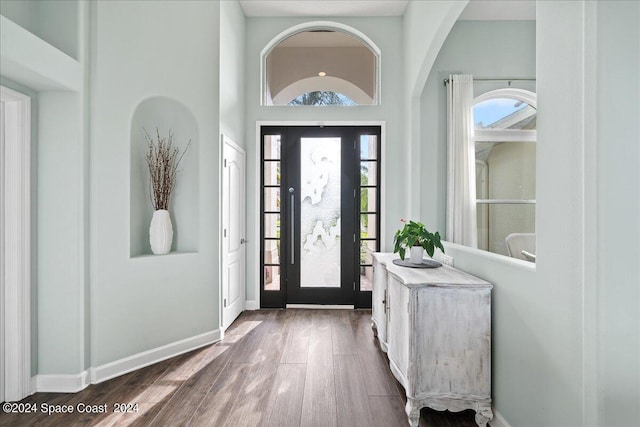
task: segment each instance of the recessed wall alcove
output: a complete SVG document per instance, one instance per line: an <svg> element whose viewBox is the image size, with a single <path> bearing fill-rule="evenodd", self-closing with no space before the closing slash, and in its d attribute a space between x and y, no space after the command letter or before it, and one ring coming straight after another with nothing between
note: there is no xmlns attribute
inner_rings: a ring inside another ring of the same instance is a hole
<svg viewBox="0 0 640 427"><path fill-rule="evenodd" d="M199 164L198 160L199 142L199 134L196 119L190 110L183 104L167 97L152 97L144 100L136 107L132 117L130 132L130 257L136 257L152 254L149 241L149 226L154 210L150 199L149 176L146 160L148 145L145 135L145 129L150 135L155 137L157 127L161 136L168 136L169 130L173 132L173 144L183 150L191 140L191 145L180 163L176 185L170 203L169 210L172 221L174 234L171 253L197 252L199 243Z"/></svg>

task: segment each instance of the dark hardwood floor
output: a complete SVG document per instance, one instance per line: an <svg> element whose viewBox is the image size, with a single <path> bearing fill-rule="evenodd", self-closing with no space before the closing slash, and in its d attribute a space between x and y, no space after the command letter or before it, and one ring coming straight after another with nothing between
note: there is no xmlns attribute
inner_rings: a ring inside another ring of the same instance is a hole
<svg viewBox="0 0 640 427"><path fill-rule="evenodd" d="M408 425L404 410L404 391L391 374L385 354L380 349L370 327L370 311L289 309L245 312L229 328L223 341L90 387L76 394L37 393L21 402L35 404L38 412L29 414L0 414L0 426L228 426L232 427L255 426L300 426L391 427ZM453 413L422 410L420 427L475 427L473 411ZM106 413L91 414L81 413L44 415L40 411L43 404L52 405L95 405L96 410L106 407ZM127 413L113 413L116 404L138 404Z"/></svg>

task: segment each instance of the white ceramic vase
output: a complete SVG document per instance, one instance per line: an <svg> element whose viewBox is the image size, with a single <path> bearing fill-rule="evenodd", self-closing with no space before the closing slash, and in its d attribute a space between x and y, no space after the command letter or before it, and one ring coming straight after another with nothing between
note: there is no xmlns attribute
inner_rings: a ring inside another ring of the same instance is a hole
<svg viewBox="0 0 640 427"><path fill-rule="evenodd" d="M150 226L149 232L151 249L154 254L159 255L170 253L173 236L173 229L169 213L167 210L156 210L153 214Z"/></svg>
<svg viewBox="0 0 640 427"><path fill-rule="evenodd" d="M421 246L413 246L411 247L410 256L410 262L416 264L421 264L423 261L424 248Z"/></svg>

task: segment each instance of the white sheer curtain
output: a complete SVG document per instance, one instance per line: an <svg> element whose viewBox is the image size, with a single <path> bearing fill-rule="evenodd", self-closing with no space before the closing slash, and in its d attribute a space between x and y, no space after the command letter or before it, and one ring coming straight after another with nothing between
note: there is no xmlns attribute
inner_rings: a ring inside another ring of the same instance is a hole
<svg viewBox="0 0 640 427"><path fill-rule="evenodd" d="M448 148L448 179L446 237L447 241L477 248L476 190L475 175L475 152L473 110L473 77L469 75L450 75L447 87L447 114L448 128L447 132Z"/></svg>

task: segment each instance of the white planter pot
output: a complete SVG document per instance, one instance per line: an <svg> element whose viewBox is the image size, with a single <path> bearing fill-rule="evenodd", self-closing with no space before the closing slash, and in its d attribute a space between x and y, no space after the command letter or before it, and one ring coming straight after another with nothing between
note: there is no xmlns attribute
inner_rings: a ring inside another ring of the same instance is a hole
<svg viewBox="0 0 640 427"><path fill-rule="evenodd" d="M173 236L173 229L169 213L167 210L156 210L153 214L150 226L149 232L151 249L154 254L159 255L170 253Z"/></svg>
<svg viewBox="0 0 640 427"><path fill-rule="evenodd" d="M424 248L421 246L413 246L412 248L411 246L410 258L410 262L416 264L421 264L423 261Z"/></svg>

